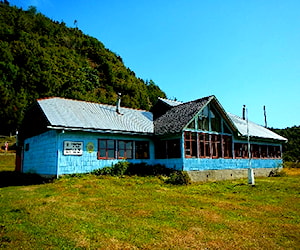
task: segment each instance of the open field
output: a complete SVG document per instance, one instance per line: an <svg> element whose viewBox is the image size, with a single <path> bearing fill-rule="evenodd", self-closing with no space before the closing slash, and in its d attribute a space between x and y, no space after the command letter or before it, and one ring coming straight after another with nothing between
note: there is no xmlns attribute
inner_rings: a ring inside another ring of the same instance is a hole
<svg viewBox="0 0 300 250"><path fill-rule="evenodd" d="M257 178L255 187L247 185L245 180L228 181L180 186L174 186L166 184L157 177L99 177L88 175L81 177L64 177L49 183L36 185L16 186L9 185L0 189L0 248L15 249L148 249L299 249L300 243L300 169L287 169L288 177ZM0 157L0 175L13 168L8 160L5 167Z"/></svg>

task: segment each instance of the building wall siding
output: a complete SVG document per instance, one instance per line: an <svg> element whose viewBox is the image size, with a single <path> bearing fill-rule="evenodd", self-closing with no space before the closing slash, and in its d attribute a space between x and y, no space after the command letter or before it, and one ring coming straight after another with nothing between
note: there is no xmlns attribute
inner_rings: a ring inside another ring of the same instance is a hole
<svg viewBox="0 0 300 250"><path fill-rule="evenodd" d="M135 163L146 162L149 164L154 164L154 146L153 142L146 137L136 136L117 135L109 134L88 133L82 132L73 132L65 131L64 133L60 133L59 137L58 150L59 154L58 165L58 175L66 174L81 173L87 173L100 168L109 167L118 162L124 160L120 159L99 160L97 159L98 147L98 139L109 139L120 140L149 141L149 147L150 159L134 159L127 161ZM83 151L82 155L78 156L74 155L64 155L63 150L64 141L74 141L83 142ZM87 148L88 143L94 145L94 150L89 152Z"/></svg>
<svg viewBox="0 0 300 250"><path fill-rule="evenodd" d="M196 171L236 169L248 169L249 159L215 159L193 158L169 159L155 159L154 144L151 138L145 136L108 134L67 131L58 131L52 130L25 140L25 149L27 143L29 146L29 151L24 150L23 172L31 172L43 175L58 175L78 173L87 173L99 168L108 167L122 160L121 159L101 160L97 160L98 146L98 139L133 140L149 141L150 159L133 159L127 161L134 163L139 163L144 162L151 165L160 164L172 169L190 171ZM255 169L262 168L276 168L282 163L282 159L251 159L251 167ZM83 142L83 148L82 155L64 155L64 141ZM93 150L88 151L87 147L88 143L94 146Z"/></svg>
<svg viewBox="0 0 300 250"><path fill-rule="evenodd" d="M49 131L42 134L26 139L24 143L24 156L22 170L25 173L35 173L43 175L57 175L57 135L56 131Z"/></svg>

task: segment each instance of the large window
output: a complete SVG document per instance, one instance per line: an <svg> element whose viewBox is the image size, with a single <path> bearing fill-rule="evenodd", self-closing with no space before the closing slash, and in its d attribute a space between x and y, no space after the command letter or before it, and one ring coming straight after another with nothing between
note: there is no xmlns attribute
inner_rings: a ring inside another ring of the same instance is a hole
<svg viewBox="0 0 300 250"><path fill-rule="evenodd" d="M123 140L103 139L99 139L98 142L98 159L116 159L114 158L123 159L149 159L150 155L149 154L149 142L147 141L135 141Z"/></svg>
<svg viewBox="0 0 300 250"><path fill-rule="evenodd" d="M232 158L232 137L218 134L199 133L191 132L185 132L185 157L190 158L200 157L201 158L219 158L223 157L228 158Z"/></svg>

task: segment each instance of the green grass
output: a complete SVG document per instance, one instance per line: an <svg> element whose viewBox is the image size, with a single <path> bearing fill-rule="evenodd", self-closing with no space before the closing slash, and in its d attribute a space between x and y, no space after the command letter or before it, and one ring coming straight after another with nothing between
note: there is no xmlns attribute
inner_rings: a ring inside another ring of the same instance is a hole
<svg viewBox="0 0 300 250"><path fill-rule="evenodd" d="M154 177L98 177L90 175L79 177L64 177L47 184L20 186L9 186L0 188L0 248L17 249L151 249L299 249L300 243L300 190L299 183L300 177L299 173L285 177L257 178L255 188L246 184L247 180L242 180L218 182L180 186L168 185L158 178Z"/></svg>
<svg viewBox="0 0 300 250"><path fill-rule="evenodd" d="M15 167L15 154L13 153L0 153L0 171L14 171Z"/></svg>

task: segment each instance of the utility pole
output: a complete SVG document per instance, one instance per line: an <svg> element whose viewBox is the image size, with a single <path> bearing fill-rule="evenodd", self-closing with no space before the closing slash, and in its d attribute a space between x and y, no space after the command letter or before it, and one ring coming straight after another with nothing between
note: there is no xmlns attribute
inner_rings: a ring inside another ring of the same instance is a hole
<svg viewBox="0 0 300 250"><path fill-rule="evenodd" d="M248 184L251 184L253 187L255 184L255 182L253 169L251 165L251 155L250 140L249 127L248 110L249 109L245 108L246 109L246 113L247 119L246 117L247 125L247 133L248 149L248 160L249 158L248 165Z"/></svg>

